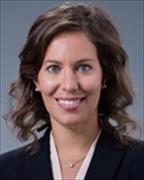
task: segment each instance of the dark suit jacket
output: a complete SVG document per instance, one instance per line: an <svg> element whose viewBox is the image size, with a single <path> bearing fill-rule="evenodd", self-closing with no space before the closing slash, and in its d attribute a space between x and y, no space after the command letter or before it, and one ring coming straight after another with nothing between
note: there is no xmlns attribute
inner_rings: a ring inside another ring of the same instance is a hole
<svg viewBox="0 0 144 180"><path fill-rule="evenodd" d="M108 134L103 131L101 134L91 162L88 170L86 176L85 180L144 180L144 143L142 142L138 143L135 147L123 149L120 149L115 139ZM49 131L39 141L39 146L36 153L33 155L28 154L23 151L24 148L21 148L1 155L1 166L0 172L1 180L53 180L50 159L49 136Z"/></svg>

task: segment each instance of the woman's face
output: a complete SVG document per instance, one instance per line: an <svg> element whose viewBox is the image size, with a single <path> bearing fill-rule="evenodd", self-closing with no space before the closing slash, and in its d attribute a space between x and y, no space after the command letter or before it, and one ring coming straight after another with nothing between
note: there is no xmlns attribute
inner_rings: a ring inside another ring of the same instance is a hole
<svg viewBox="0 0 144 180"><path fill-rule="evenodd" d="M101 89L102 85L102 71L97 55L96 48L83 33L76 33L64 33L59 35L54 38L48 47L44 58L42 66L38 74L36 85L40 92L45 106L50 116L52 125L53 123L57 123L64 126L70 126L83 124L88 123L91 121L97 121L97 108L100 96Z"/></svg>

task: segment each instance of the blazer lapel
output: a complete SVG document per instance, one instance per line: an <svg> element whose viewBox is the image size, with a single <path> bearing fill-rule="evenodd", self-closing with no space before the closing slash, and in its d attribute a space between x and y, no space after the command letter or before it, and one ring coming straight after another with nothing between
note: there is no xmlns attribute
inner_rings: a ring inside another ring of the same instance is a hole
<svg viewBox="0 0 144 180"><path fill-rule="evenodd" d="M50 156L49 139L49 131L47 131L43 138L40 139L38 146L38 151L36 153L32 155L28 155L27 158L25 165L27 175L27 179L30 180L53 180L52 173L51 165L50 160Z"/></svg>
<svg viewBox="0 0 144 180"><path fill-rule="evenodd" d="M111 137L108 133L102 132L98 141L93 157L89 167L86 175L85 180L90 180L94 179L103 180L115 180L116 178L117 173L120 167L121 162L125 153L124 154L124 150L120 149L115 139Z"/></svg>

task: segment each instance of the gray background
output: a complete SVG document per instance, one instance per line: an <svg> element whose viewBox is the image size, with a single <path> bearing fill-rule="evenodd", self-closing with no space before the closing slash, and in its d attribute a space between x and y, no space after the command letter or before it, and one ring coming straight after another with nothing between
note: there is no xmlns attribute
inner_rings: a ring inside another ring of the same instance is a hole
<svg viewBox="0 0 144 180"><path fill-rule="evenodd" d="M2 115L8 110L9 104L9 99L8 94L10 83L15 80L18 73L18 69L19 63L18 55L21 48L24 43L28 30L33 22L39 14L52 7L55 5L61 4L66 1L30 1L2 1L1 4L1 105L1 130L0 134L1 138L1 153L13 149L22 145L15 137L14 133L11 132L6 125L2 117ZM95 4L104 9L111 15L116 25L119 30L123 44L130 57L129 70L130 75L133 82L136 95L134 105L129 108L129 111L132 116L137 119L142 128L144 124L143 111L143 105L144 107L143 99L144 95L143 94L143 37L143 2L138 0L132 1L112 1L109 0L105 1L76 1L78 2L82 2L90 4Z"/></svg>

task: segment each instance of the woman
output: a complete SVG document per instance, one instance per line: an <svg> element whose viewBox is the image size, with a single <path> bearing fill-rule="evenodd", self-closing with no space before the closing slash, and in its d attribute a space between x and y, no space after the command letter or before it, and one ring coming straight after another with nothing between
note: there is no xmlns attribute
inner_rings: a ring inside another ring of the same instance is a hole
<svg viewBox="0 0 144 180"><path fill-rule="evenodd" d="M19 57L21 61L18 80L11 85L10 94L16 101L12 110L9 114L9 120L13 122L14 128L18 128L18 138L25 140L31 137L35 137L33 143L25 147L6 153L1 156L1 174L2 180L22 180L35 179L33 180L72 179L81 180L83 179L92 180L96 179L101 180L144 180L144 143L129 137L136 126L135 122L131 119L126 111L127 106L132 104L133 95L126 69L126 64L128 60L127 54L122 47L118 33L107 14L97 7L81 5L64 4L47 12L39 17L34 23L30 30L24 47ZM36 131L40 131L47 128L45 135L38 140L36 135Z"/></svg>

